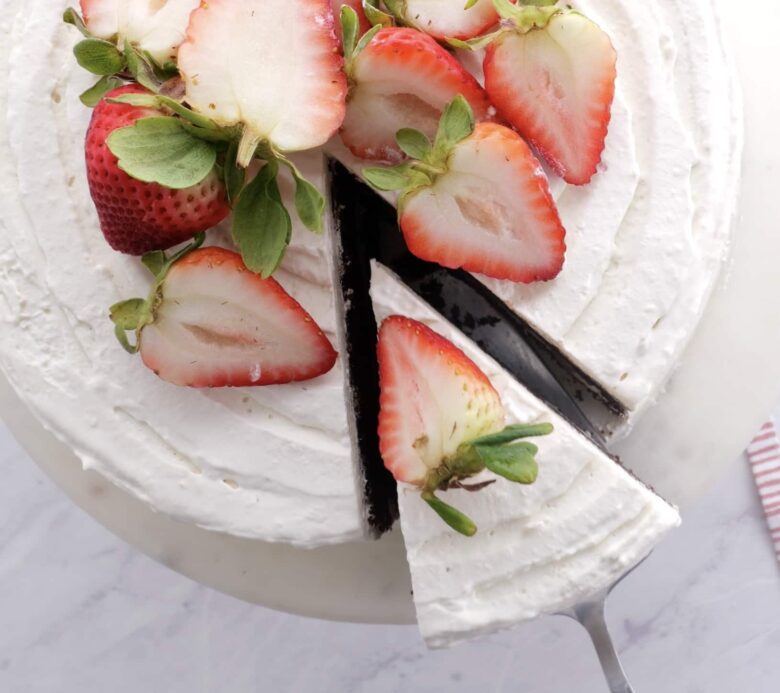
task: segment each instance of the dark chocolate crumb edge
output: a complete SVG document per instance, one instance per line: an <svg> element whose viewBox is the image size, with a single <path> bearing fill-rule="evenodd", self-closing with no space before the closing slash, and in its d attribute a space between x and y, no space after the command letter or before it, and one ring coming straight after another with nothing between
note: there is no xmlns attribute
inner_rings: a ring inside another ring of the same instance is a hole
<svg viewBox="0 0 780 693"><path fill-rule="evenodd" d="M379 409L379 382L376 350L377 340L377 326L370 294L371 256L369 244L365 242L369 231L361 212L356 206L341 207L339 200L350 199L350 186L359 183L339 168L340 164L326 157L328 172L328 189L333 225L333 239L343 303L344 325L346 337L344 366L352 404L351 420L352 432L357 445L364 482L363 492L367 510L367 519L372 536L377 537L390 530L398 516L397 484L385 467L379 451L378 423Z"/></svg>

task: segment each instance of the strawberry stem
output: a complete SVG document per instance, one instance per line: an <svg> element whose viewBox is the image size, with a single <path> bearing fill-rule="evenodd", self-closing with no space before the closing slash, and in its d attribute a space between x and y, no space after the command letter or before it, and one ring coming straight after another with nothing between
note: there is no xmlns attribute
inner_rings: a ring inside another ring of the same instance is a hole
<svg viewBox="0 0 780 693"><path fill-rule="evenodd" d="M448 525L453 529L463 535L469 537L473 536L477 531L477 527L473 520L455 508L440 499L432 492L427 491L422 493L422 498L439 516Z"/></svg>
<svg viewBox="0 0 780 693"><path fill-rule="evenodd" d="M248 167L254 157L257 150L261 142L262 137L248 127L244 127L242 135L238 145L237 160L238 165L244 168Z"/></svg>

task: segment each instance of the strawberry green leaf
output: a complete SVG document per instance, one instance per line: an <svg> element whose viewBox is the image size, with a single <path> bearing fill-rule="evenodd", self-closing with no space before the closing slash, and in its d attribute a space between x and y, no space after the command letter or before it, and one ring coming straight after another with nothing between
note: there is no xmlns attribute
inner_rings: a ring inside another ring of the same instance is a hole
<svg viewBox="0 0 780 693"><path fill-rule="evenodd" d="M395 20L391 15L381 10L379 0L363 0L362 4L365 16L374 27L391 27L395 25Z"/></svg>
<svg viewBox="0 0 780 693"><path fill-rule="evenodd" d="M453 146L473 133L475 126L474 114L468 102L462 95L457 95L445 108L439 124L434 147L438 156L446 156Z"/></svg>
<svg viewBox="0 0 780 693"><path fill-rule="evenodd" d="M277 268L283 258L291 237L292 225L290 217L282 202L277 182L278 164L274 159L267 163L249 184L244 188L234 209L232 235L247 267L265 278L269 277Z"/></svg>
<svg viewBox="0 0 780 693"><path fill-rule="evenodd" d="M234 139L229 146L225 157L224 170L224 181L226 188L228 199L231 206L235 206L237 201L244 186L246 177L246 169L238 165L237 161L238 145L238 141Z"/></svg>
<svg viewBox="0 0 780 693"><path fill-rule="evenodd" d="M501 431L496 433L483 436L468 443L477 446L498 446L506 444L522 438L545 436L553 432L553 425L549 423L541 423L537 424L517 424L508 426Z"/></svg>
<svg viewBox="0 0 780 693"><path fill-rule="evenodd" d="M174 99L165 95L152 93L147 94L139 93L128 93L109 99L113 103L121 103L144 108L160 109L167 108L191 124L205 130L214 131L216 139L227 141L234 139L237 132L231 128L220 128L214 121L193 111Z"/></svg>
<svg viewBox="0 0 780 693"><path fill-rule="evenodd" d="M96 84L82 93L79 98L82 104L90 108L94 108L108 92L122 85L123 81L118 78L110 76L103 76Z"/></svg>
<svg viewBox="0 0 780 693"><path fill-rule="evenodd" d="M465 3L464 10L472 9L471 8L475 5L476 5L479 0L467 0L466 5Z"/></svg>
<svg viewBox="0 0 780 693"><path fill-rule="evenodd" d="M497 446L488 446L476 445L475 449L487 469L500 476L514 482L524 484L531 484L536 481L538 474L538 466L534 456L538 450L533 444L523 442L511 445Z"/></svg>
<svg viewBox="0 0 780 693"><path fill-rule="evenodd" d="M160 250L154 251L145 254L142 258L142 262L144 265L151 273L155 277L160 276L164 269L167 261L165 253Z"/></svg>
<svg viewBox="0 0 780 693"><path fill-rule="evenodd" d="M498 37L508 31L504 27L485 35L466 40L451 38L447 38L446 41L451 47L470 51L474 51L484 49Z"/></svg>
<svg viewBox="0 0 780 693"><path fill-rule="evenodd" d="M140 298L136 298L120 302L114 305L110 309L110 318L116 325L126 331L137 329L145 314L148 309L147 301Z"/></svg>
<svg viewBox="0 0 780 693"><path fill-rule="evenodd" d="M129 41L125 41L124 52L126 58L128 70L138 83L153 92L159 91L160 83L156 76L154 68L143 54L136 49Z"/></svg>
<svg viewBox="0 0 780 693"><path fill-rule="evenodd" d="M396 139L399 146L406 155L413 159L423 160L431 153L432 145L428 137L420 131L412 128L403 128L396 133Z"/></svg>
<svg viewBox="0 0 780 693"><path fill-rule="evenodd" d="M524 33L536 28L544 28L549 22L550 18L562 10L556 6L558 0L527 0L519 2L515 5L509 0L493 0L493 4L501 19L509 21L520 31Z"/></svg>
<svg viewBox="0 0 780 693"><path fill-rule="evenodd" d="M401 21L405 18L407 8L405 0L384 0L384 5L386 7L396 20Z"/></svg>
<svg viewBox="0 0 780 693"><path fill-rule="evenodd" d="M75 27L86 37L90 37L91 35L83 20L76 10L70 7L63 12L63 22L71 25Z"/></svg>
<svg viewBox="0 0 780 693"><path fill-rule="evenodd" d="M87 38L74 45L73 52L79 65L91 73L102 76L117 74L125 68L125 59L117 48L110 42L95 38Z"/></svg>
<svg viewBox="0 0 780 693"><path fill-rule="evenodd" d="M457 532L469 537L473 536L477 531L477 526L469 517L443 501L432 493L428 492L423 492L422 497L425 502L435 511L444 522Z"/></svg>
<svg viewBox="0 0 780 693"><path fill-rule="evenodd" d="M288 167L292 174L296 185L295 196L295 204L297 213L302 223L312 232L321 234L323 230L323 216L325 205L325 199L318 189L306 179L292 161L281 156L279 160Z"/></svg>
<svg viewBox="0 0 780 693"><path fill-rule="evenodd" d="M117 158L119 167L132 177L143 182L152 182L174 189L185 189L202 181L212 170L216 161L216 150L213 145L195 137L184 129L178 119L171 117L151 117L137 120L133 125L116 130L107 138L108 147Z"/></svg>
<svg viewBox="0 0 780 693"><path fill-rule="evenodd" d="M130 354L136 354L140 348L140 344L137 340L135 344L130 343L127 336L126 330L119 325L115 325L115 336L123 348Z"/></svg>
<svg viewBox="0 0 780 693"><path fill-rule="evenodd" d="M369 167L364 169L362 173L364 178L375 188L382 191L393 191L405 189L409 183L409 165L405 163L394 167Z"/></svg>
<svg viewBox="0 0 780 693"><path fill-rule="evenodd" d="M374 26L362 36L355 49L355 54L360 53L373 39L379 31L383 28L381 24L378 24Z"/></svg>
<svg viewBox="0 0 780 693"><path fill-rule="evenodd" d="M175 62L169 60L162 64L155 59L148 51L143 51L142 54L148 64L152 69L157 80L162 83L179 76L179 71Z"/></svg>
<svg viewBox="0 0 780 693"><path fill-rule="evenodd" d="M357 14L353 8L343 4L340 11L340 19L343 39L342 40L344 56L345 60L350 60L354 54L358 39L359 21Z"/></svg>

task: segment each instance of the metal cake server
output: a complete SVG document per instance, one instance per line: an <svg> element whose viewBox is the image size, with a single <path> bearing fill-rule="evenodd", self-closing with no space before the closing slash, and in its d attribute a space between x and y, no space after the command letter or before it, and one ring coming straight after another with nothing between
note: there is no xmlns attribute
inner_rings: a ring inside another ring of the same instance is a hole
<svg viewBox="0 0 780 693"><path fill-rule="evenodd" d="M409 252L398 227L395 209L335 159L328 159L328 180L333 216L337 230L337 251L349 282L344 288L349 323L349 311L366 310L360 322L360 329L364 334L370 310L370 261L375 259L397 274L403 282L431 306L472 339L535 395L552 407L600 446L604 447L603 437L584 414L575 400L554 376L527 337L519 320L497 299L468 273L449 270L418 259ZM561 613L579 622L588 632L595 648L611 693L633 693L605 622L605 601L611 591L628 573L607 589Z"/></svg>
<svg viewBox="0 0 780 693"><path fill-rule="evenodd" d="M615 587L643 562L643 560L606 589L594 595L587 600L575 605L569 609L561 611L560 615L567 616L580 623L588 633L596 651L603 672L611 693L633 693L634 689L631 685L624 670L606 622L605 615L606 599Z"/></svg>

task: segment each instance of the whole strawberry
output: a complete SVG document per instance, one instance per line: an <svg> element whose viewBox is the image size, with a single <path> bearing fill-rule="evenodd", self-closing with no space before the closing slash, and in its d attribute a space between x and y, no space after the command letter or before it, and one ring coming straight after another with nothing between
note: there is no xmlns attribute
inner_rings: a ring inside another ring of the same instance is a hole
<svg viewBox="0 0 780 693"><path fill-rule="evenodd" d="M96 207L102 232L114 250L133 255L141 255L150 251L170 248L217 224L227 216L230 211L223 182L215 169L195 186L177 190L133 178L120 168L117 157L109 150L107 139L114 131L130 126L140 119L165 115L158 110L119 103L110 103L110 99L127 93L149 94L143 87L129 84L109 92L95 108L87 134L85 146L87 174L91 196Z"/></svg>

